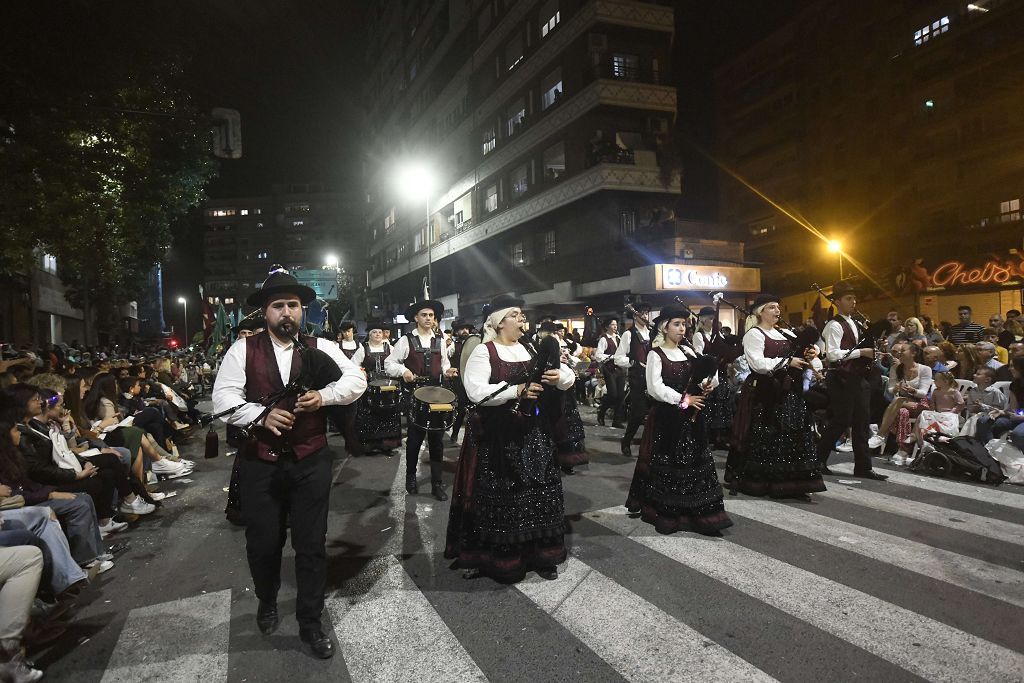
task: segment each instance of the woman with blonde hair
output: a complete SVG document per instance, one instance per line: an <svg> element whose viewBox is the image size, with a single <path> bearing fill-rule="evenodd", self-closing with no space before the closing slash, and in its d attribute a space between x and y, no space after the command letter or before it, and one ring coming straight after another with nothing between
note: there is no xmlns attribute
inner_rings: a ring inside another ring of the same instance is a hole
<svg viewBox="0 0 1024 683"><path fill-rule="evenodd" d="M915 343L922 341L926 341L927 339L922 322L917 317L909 317L904 323L903 329L897 337L897 341L905 341Z"/></svg>

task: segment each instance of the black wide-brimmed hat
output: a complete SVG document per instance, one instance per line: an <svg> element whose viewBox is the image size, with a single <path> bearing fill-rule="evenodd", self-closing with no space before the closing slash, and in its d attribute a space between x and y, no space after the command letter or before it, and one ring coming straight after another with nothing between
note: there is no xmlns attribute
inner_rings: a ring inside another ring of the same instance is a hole
<svg viewBox="0 0 1024 683"><path fill-rule="evenodd" d="M600 329L607 329L612 322L619 322L618 316L612 315L609 315L600 317Z"/></svg>
<svg viewBox="0 0 1024 683"><path fill-rule="evenodd" d="M548 320L540 323L538 327L538 332L546 332L553 333L557 331L558 327L553 321Z"/></svg>
<svg viewBox="0 0 1024 683"><path fill-rule="evenodd" d="M386 324L381 320L376 318L372 318L365 321L366 329L367 333L373 330L379 330L383 331L387 328Z"/></svg>
<svg viewBox="0 0 1024 683"><path fill-rule="evenodd" d="M469 322L463 318L460 317L455 319L451 325L450 329L454 332L460 329L469 329L471 332L473 329L473 325Z"/></svg>
<svg viewBox="0 0 1024 683"><path fill-rule="evenodd" d="M255 331L257 329L265 327L266 324L265 319L260 313L255 313L242 319L234 329L235 334L243 330Z"/></svg>
<svg viewBox="0 0 1024 683"><path fill-rule="evenodd" d="M247 297L246 302L249 306L263 307L275 296L281 294L295 294L304 306L316 299L316 292L310 287L300 284L294 276L285 271L278 271L270 274L266 279L260 289Z"/></svg>
<svg viewBox="0 0 1024 683"><path fill-rule="evenodd" d="M339 331L345 331L351 329L353 330L356 329L356 325L354 321L346 320L339 323L338 327Z"/></svg>
<svg viewBox="0 0 1024 683"><path fill-rule="evenodd" d="M444 306L440 301L431 299L427 299L410 304L405 313L405 317L411 322L419 312L425 309L429 309L433 311L435 315L435 319L439 322L444 312Z"/></svg>
<svg viewBox="0 0 1024 683"><path fill-rule="evenodd" d="M755 299L751 309L752 311L756 311L760 307L773 302L781 304L781 298L776 295L769 293L763 293L758 295Z"/></svg>
<svg viewBox="0 0 1024 683"><path fill-rule="evenodd" d="M852 294L856 295L856 289L850 280L842 280L834 284L832 292L833 299L838 299L846 295Z"/></svg>
<svg viewBox="0 0 1024 683"><path fill-rule="evenodd" d="M661 323L669 321L673 319L681 319L688 320L692 318L693 314L688 308L676 305L671 305L662 309L652 323L655 328L659 327Z"/></svg>
<svg viewBox="0 0 1024 683"><path fill-rule="evenodd" d="M710 306L705 306L700 309L698 316L701 317L709 315L715 315L717 312L715 308Z"/></svg>
<svg viewBox="0 0 1024 683"><path fill-rule="evenodd" d="M490 313L507 308L520 308L525 304L525 300L510 293L504 293L496 296L490 301L489 306Z"/></svg>

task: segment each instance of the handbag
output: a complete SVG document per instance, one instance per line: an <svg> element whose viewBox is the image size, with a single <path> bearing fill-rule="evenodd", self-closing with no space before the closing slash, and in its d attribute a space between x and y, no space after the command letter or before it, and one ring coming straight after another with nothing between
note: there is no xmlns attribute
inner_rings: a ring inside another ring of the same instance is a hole
<svg viewBox="0 0 1024 683"><path fill-rule="evenodd" d="M991 440L985 445L989 453L1000 465L1008 483L1017 484L1024 484L1024 454L1005 435L1000 438Z"/></svg>

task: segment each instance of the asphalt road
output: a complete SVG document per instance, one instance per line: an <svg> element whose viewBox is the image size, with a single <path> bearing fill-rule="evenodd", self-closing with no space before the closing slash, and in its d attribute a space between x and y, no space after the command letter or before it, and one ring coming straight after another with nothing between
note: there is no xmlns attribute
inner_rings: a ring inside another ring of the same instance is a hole
<svg viewBox="0 0 1024 683"><path fill-rule="evenodd" d="M73 627L36 661L54 681L520 681L884 680L1021 681L1024 672L1024 490L1015 486L988 487L897 472L888 482L859 481L851 475L828 477L829 491L804 504L727 496L726 507L736 524L717 540L686 533L665 537L626 515L622 506L636 462L619 455L619 430L594 426L592 412L584 409L591 463L564 479L566 510L572 524L571 557L555 582L531 577L515 587L464 577L441 557L448 507L427 495L406 496L401 457L346 458L337 436L330 439L336 458L328 537L329 589L326 623L334 632L339 652L332 661L314 660L296 636L292 555L287 550L281 595L282 627L272 637L261 637L254 623L256 603L245 562L244 531L227 523L223 513L232 458L202 459L203 433L192 439L183 451L199 463L190 481L165 484L180 494L120 536L132 545L82 598ZM459 450L449 445L445 453L448 491ZM428 466L420 465L421 491L429 491Z"/></svg>

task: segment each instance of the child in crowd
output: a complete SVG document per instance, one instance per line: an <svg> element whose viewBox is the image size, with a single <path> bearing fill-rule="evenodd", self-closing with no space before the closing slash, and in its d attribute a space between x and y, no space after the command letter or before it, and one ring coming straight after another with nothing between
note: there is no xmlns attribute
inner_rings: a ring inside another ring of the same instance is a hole
<svg viewBox="0 0 1024 683"><path fill-rule="evenodd" d="M977 386L965 392L965 402L962 416L968 418L974 414L987 412L991 410L1002 410L1006 408L1007 402L1006 396L1002 391L992 388L995 378L995 370L985 365L976 369L973 379Z"/></svg>

